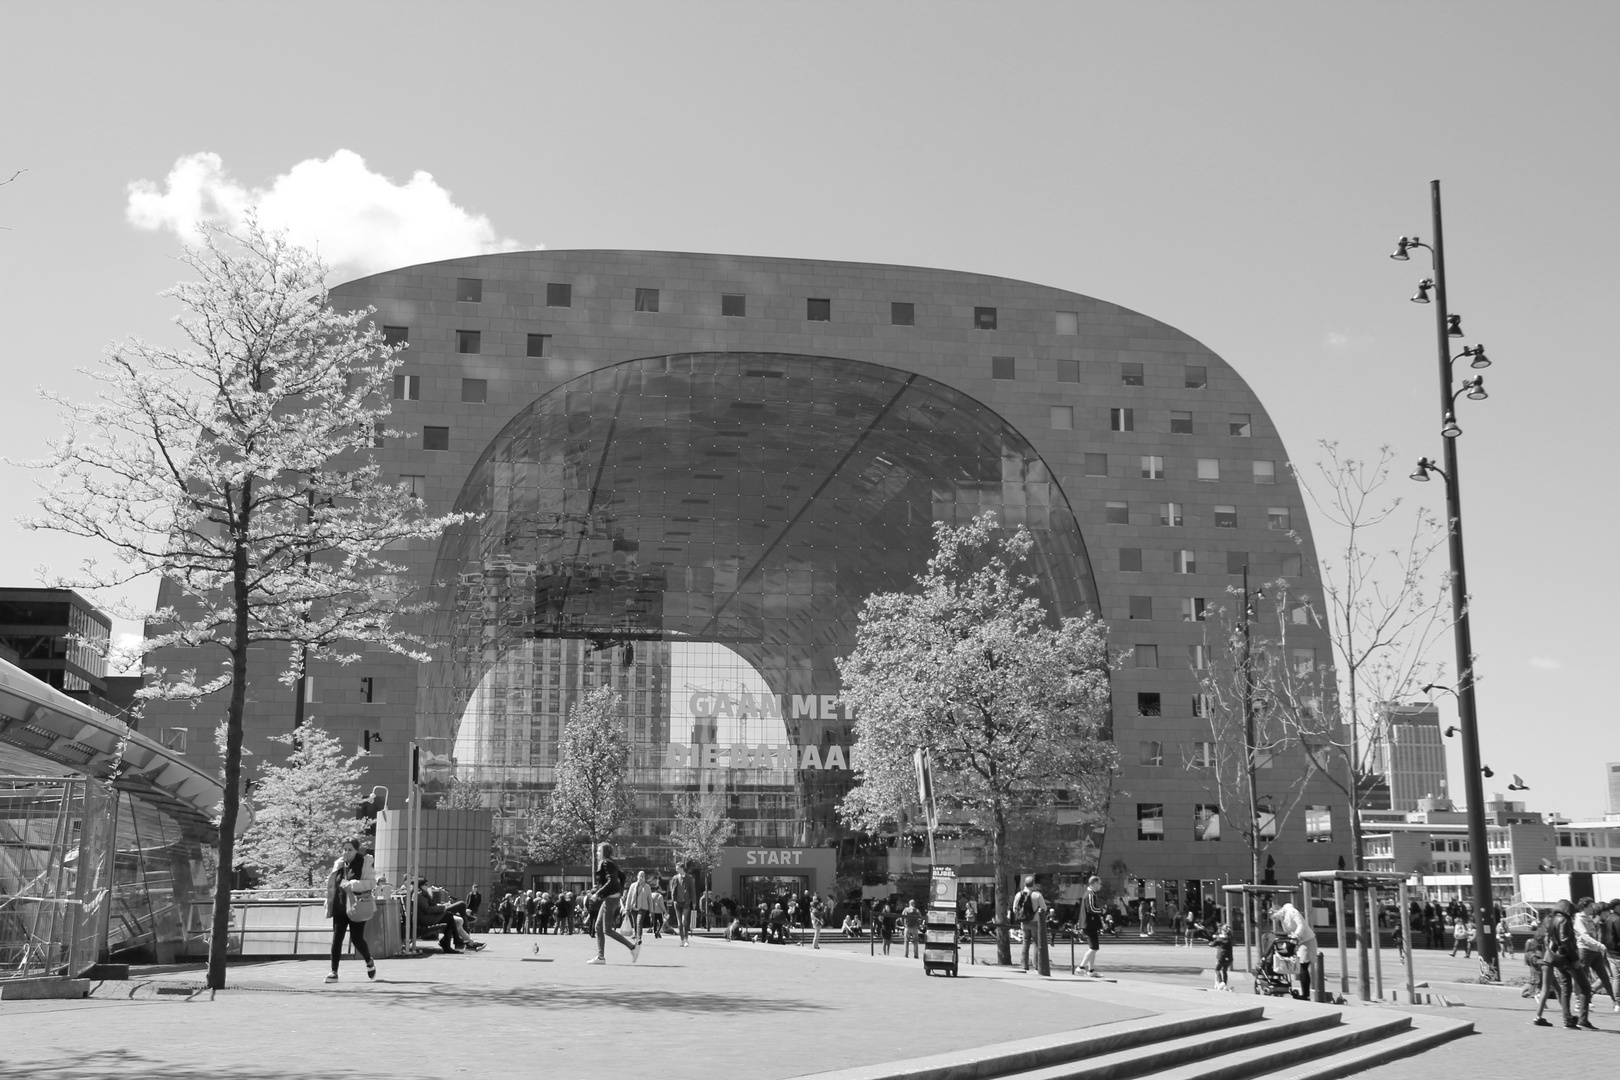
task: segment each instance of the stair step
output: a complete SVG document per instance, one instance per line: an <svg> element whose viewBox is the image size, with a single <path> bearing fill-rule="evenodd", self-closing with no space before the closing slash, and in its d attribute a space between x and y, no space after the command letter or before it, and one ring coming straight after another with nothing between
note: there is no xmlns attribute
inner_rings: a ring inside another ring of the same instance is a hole
<svg viewBox="0 0 1620 1080"><path fill-rule="evenodd" d="M1168 1039L1079 1060L1011 1074L1008 1080L1124 1080L1237 1051L1342 1027L1342 1015L1336 1011L1314 1010L1296 1012L1278 1019L1263 1019L1244 1025Z"/></svg>
<svg viewBox="0 0 1620 1080"><path fill-rule="evenodd" d="M1260 1075L1256 1080L1334 1080L1383 1064L1419 1054L1447 1042L1473 1033L1473 1022L1414 1015L1412 1029L1378 1041Z"/></svg>
<svg viewBox="0 0 1620 1080"><path fill-rule="evenodd" d="M1380 1014L1282 1040L1245 1048L1155 1073L1154 1080L1243 1080L1363 1047L1404 1033L1411 1028L1411 1016L1404 1014Z"/></svg>

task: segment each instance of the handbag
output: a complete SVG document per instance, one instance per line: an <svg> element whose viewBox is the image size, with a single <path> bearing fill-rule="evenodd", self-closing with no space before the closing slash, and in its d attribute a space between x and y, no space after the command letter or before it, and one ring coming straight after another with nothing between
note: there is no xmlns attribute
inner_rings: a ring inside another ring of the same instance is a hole
<svg viewBox="0 0 1620 1080"><path fill-rule="evenodd" d="M377 905L371 890L358 893L350 892L344 892L345 914L350 922L365 922L374 916L377 911Z"/></svg>

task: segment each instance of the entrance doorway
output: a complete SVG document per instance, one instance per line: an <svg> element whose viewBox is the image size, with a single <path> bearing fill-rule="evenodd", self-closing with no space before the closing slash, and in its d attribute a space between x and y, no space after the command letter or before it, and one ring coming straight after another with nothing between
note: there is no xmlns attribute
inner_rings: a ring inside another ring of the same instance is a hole
<svg viewBox="0 0 1620 1080"><path fill-rule="evenodd" d="M789 897L801 899L808 890L808 875L739 875L739 899L745 919L757 916L759 905L766 904L770 909L780 902L786 911Z"/></svg>

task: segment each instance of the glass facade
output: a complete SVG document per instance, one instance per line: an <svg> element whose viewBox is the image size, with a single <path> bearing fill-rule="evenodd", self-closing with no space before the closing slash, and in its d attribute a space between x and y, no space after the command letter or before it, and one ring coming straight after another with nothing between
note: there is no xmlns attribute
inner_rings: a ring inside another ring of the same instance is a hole
<svg viewBox="0 0 1620 1080"><path fill-rule="evenodd" d="M1047 609L1058 617L1096 611L1096 586L1068 498L1030 444L989 407L928 377L852 360L786 354L688 353L625 362L581 376L536 400L504 427L470 473L456 507L481 516L445 535L434 572L437 649L418 707L418 737L491 793L498 833L514 836L552 783L562 719L583 692L606 681L621 691L638 814L621 838L627 858L662 860L677 793L703 791L723 795L743 844L822 846L843 837L834 807L849 785L850 719L839 704L836 659L853 648L858 609L870 593L910 589L932 550L933 522L962 523L987 510L1036 538L1028 570Z"/></svg>

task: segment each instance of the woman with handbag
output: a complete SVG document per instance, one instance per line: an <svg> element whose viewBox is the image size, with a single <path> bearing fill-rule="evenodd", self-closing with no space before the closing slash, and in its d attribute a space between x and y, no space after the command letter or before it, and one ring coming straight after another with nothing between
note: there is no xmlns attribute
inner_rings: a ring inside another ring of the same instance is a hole
<svg viewBox="0 0 1620 1080"><path fill-rule="evenodd" d="M376 912L374 859L363 852L359 838L351 837L343 842L341 852L328 876L326 910L333 923L333 937L331 949L331 972L324 978L327 983L336 982L344 937L347 932L356 952L365 960L368 979L376 979L376 968L365 939L365 924Z"/></svg>

